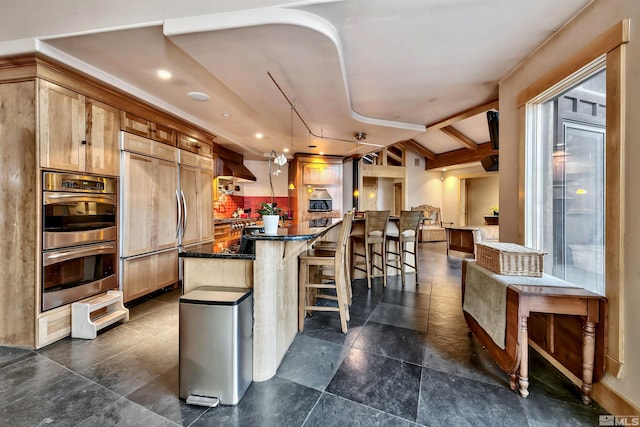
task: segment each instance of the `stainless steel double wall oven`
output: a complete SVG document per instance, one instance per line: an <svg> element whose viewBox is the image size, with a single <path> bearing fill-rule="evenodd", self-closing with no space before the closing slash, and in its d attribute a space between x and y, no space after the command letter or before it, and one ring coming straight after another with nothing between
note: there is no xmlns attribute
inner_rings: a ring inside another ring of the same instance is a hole
<svg viewBox="0 0 640 427"><path fill-rule="evenodd" d="M53 172L43 172L42 241L42 310L45 311L118 287L117 276L118 255L117 246L117 182L115 178L81 175Z"/></svg>

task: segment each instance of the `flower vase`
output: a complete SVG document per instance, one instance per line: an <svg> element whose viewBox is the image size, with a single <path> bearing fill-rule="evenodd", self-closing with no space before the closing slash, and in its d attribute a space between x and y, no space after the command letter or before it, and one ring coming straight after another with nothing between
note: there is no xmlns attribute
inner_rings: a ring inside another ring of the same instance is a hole
<svg viewBox="0 0 640 427"><path fill-rule="evenodd" d="M280 215L263 215L262 217L264 224L264 230L265 234L277 234L278 230L278 224L280 219Z"/></svg>

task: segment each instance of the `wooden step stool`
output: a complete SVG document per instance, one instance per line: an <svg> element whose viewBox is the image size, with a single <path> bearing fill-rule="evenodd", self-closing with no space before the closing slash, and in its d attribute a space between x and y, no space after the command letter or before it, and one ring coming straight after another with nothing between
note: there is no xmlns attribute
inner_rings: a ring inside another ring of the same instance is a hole
<svg viewBox="0 0 640 427"><path fill-rule="evenodd" d="M95 339L99 330L116 322L122 320L126 323L129 319L129 310L123 306L123 295L121 291L109 290L106 294L102 294L86 300L72 304L71 336L75 338L91 339ZM92 319L91 313L106 307L106 312Z"/></svg>

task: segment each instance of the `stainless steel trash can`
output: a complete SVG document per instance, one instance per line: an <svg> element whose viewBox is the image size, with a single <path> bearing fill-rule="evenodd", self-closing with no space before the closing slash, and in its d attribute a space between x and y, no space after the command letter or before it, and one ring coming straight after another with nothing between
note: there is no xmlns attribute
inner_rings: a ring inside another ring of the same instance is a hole
<svg viewBox="0 0 640 427"><path fill-rule="evenodd" d="M200 287L182 296L179 303L179 396L189 403L216 406L201 402L210 402L216 398L223 404L234 405L238 403L251 383L253 374L253 303L252 290L238 288Z"/></svg>

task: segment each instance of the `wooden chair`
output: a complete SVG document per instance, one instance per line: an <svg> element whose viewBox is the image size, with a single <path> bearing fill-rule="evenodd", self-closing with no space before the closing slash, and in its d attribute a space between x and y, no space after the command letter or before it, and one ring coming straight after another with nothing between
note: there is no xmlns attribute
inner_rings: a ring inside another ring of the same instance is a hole
<svg viewBox="0 0 640 427"><path fill-rule="evenodd" d="M389 211L366 211L365 216L365 224L363 233L352 233L351 238L357 243L362 243L364 248L364 254L353 252L354 257L353 268L362 271L366 273L368 288L371 288L371 278L381 276L373 274L373 270L379 270L383 279L383 285L385 288L387 283L386 260L386 235L389 218ZM381 259L380 265L374 264L374 259L377 254ZM380 252L376 252L374 247L377 245L381 246ZM355 257L364 258L364 262L356 260ZM365 265L364 269L358 266Z"/></svg>
<svg viewBox="0 0 640 427"><path fill-rule="evenodd" d="M348 235L346 246L344 253L345 261L345 270L344 268L346 284L347 297L349 305L351 305L353 293L352 291L351 268L351 240ZM338 241L323 240L319 240L313 244L313 249L318 250L333 252L337 251L338 245ZM324 271L327 269L320 268ZM327 268L332 270L332 267Z"/></svg>
<svg viewBox="0 0 640 427"><path fill-rule="evenodd" d="M387 259L389 262L389 254L395 255L395 264L391 263L387 264L388 266L401 271L401 277L403 287L405 283L405 265L415 269L416 275L416 284L418 281L418 240L419 230L422 220L422 211L416 210L413 211L401 211L400 217L397 230L391 230L387 232ZM413 264L409 264L406 260L406 254L412 255L414 260ZM409 250L407 244L413 242L413 251ZM395 251L392 251L389 242L394 242Z"/></svg>
<svg viewBox="0 0 640 427"><path fill-rule="evenodd" d="M346 276L347 242L351 229L353 215L348 213L344 215L338 244L335 250L311 249L299 256L299 331L304 331L304 320L308 311L339 311L342 332L347 333L347 322L349 318L349 306ZM327 278L324 272L321 276L316 275L320 280L311 281L312 275L310 271L311 267L333 267L334 273L331 281L325 281ZM332 300L337 301L337 307L316 305L319 299ZM327 293L319 292L321 290L335 290L335 295Z"/></svg>
<svg viewBox="0 0 640 427"><path fill-rule="evenodd" d="M452 223L443 222L441 218L441 211L439 207L435 207L430 205L426 204L410 208L413 211L421 211L423 216L422 222L420 226L419 239L420 242L424 242L445 241L446 239L445 225L452 225Z"/></svg>

